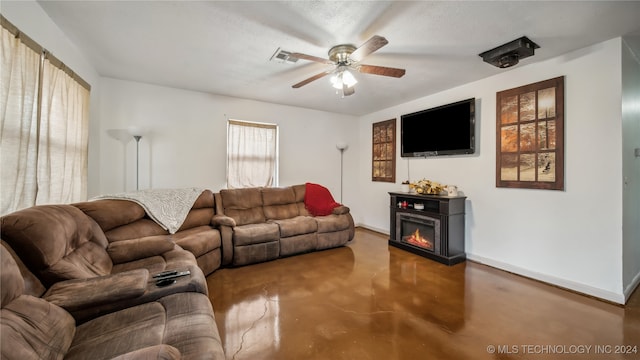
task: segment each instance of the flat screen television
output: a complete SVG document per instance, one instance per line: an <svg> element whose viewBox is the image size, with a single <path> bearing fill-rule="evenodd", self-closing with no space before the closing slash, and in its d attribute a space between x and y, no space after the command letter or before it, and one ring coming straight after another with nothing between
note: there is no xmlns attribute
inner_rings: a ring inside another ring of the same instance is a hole
<svg viewBox="0 0 640 360"><path fill-rule="evenodd" d="M401 116L401 157L420 157L463 154L473 154L475 150L475 97L461 101L404 115Z"/></svg>

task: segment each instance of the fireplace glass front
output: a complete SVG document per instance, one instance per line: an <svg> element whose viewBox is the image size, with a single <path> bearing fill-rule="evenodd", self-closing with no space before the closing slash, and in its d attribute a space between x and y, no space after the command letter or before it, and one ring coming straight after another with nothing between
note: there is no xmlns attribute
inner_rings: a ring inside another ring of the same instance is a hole
<svg viewBox="0 0 640 360"><path fill-rule="evenodd" d="M396 230L398 233L395 237L403 243L408 244L421 250L439 254L440 250L440 220L435 218L415 214L397 213L397 219Z"/></svg>

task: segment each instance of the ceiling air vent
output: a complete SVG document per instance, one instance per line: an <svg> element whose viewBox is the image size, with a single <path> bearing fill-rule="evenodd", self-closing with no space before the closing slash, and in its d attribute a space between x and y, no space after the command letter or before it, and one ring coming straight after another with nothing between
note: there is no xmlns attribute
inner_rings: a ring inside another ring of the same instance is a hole
<svg viewBox="0 0 640 360"><path fill-rule="evenodd" d="M273 61L286 62L290 63L294 63L298 61L298 58L291 56L291 52L285 51L280 48L278 48L274 54L272 56L270 60Z"/></svg>

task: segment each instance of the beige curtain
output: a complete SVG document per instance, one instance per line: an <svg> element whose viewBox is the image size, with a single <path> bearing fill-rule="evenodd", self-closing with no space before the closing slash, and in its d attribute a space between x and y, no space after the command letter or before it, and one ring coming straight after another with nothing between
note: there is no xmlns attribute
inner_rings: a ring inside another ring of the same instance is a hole
<svg viewBox="0 0 640 360"><path fill-rule="evenodd" d="M0 81L1 85L0 104L1 123L0 132L0 198L1 214L5 214L19 209L34 205L37 191L36 177L37 139L37 111L38 77L41 55L27 46L6 29L1 27L2 34L1 45Z"/></svg>
<svg viewBox="0 0 640 360"><path fill-rule="evenodd" d="M87 185L88 131L89 92L90 86L58 60L0 16L1 23L0 104L1 123L0 132L0 215L38 204L77 202L86 199Z"/></svg>
<svg viewBox="0 0 640 360"><path fill-rule="evenodd" d="M230 188L265 187L277 186L277 125L252 123L233 120L228 121L228 134L227 149L228 157L227 186Z"/></svg>
<svg viewBox="0 0 640 360"><path fill-rule="evenodd" d="M89 102L89 91L77 82L63 70L45 59L42 77L43 81L38 162L38 191L36 204L59 203L68 203L80 201L86 197L87 185L88 124Z"/></svg>

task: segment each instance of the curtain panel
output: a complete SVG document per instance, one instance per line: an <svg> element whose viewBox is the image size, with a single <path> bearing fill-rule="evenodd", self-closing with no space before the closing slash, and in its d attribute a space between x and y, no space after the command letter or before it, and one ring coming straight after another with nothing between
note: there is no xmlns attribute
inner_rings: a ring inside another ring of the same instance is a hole
<svg viewBox="0 0 640 360"><path fill-rule="evenodd" d="M86 199L87 185L89 86L69 69L23 34L2 17L0 71L0 161L2 165L0 172L0 215L38 204L78 202Z"/></svg>
<svg viewBox="0 0 640 360"><path fill-rule="evenodd" d="M270 187L276 185L277 159L277 125L246 122L229 120L228 124L227 159L227 188Z"/></svg>
<svg viewBox="0 0 640 360"><path fill-rule="evenodd" d="M41 59L41 54L33 50L18 39L8 30L2 27L2 41L0 81L1 85L0 104L1 123L0 128L0 161L2 165L0 169L0 210L3 214L34 205L36 200L37 185L36 179L37 139L38 86L39 82L38 78Z"/></svg>
<svg viewBox="0 0 640 360"><path fill-rule="evenodd" d="M64 71L45 60L42 79L43 79L39 145L37 178L38 182L38 189L36 204L59 203L70 203L86 199L87 185L88 132L89 92Z"/></svg>

